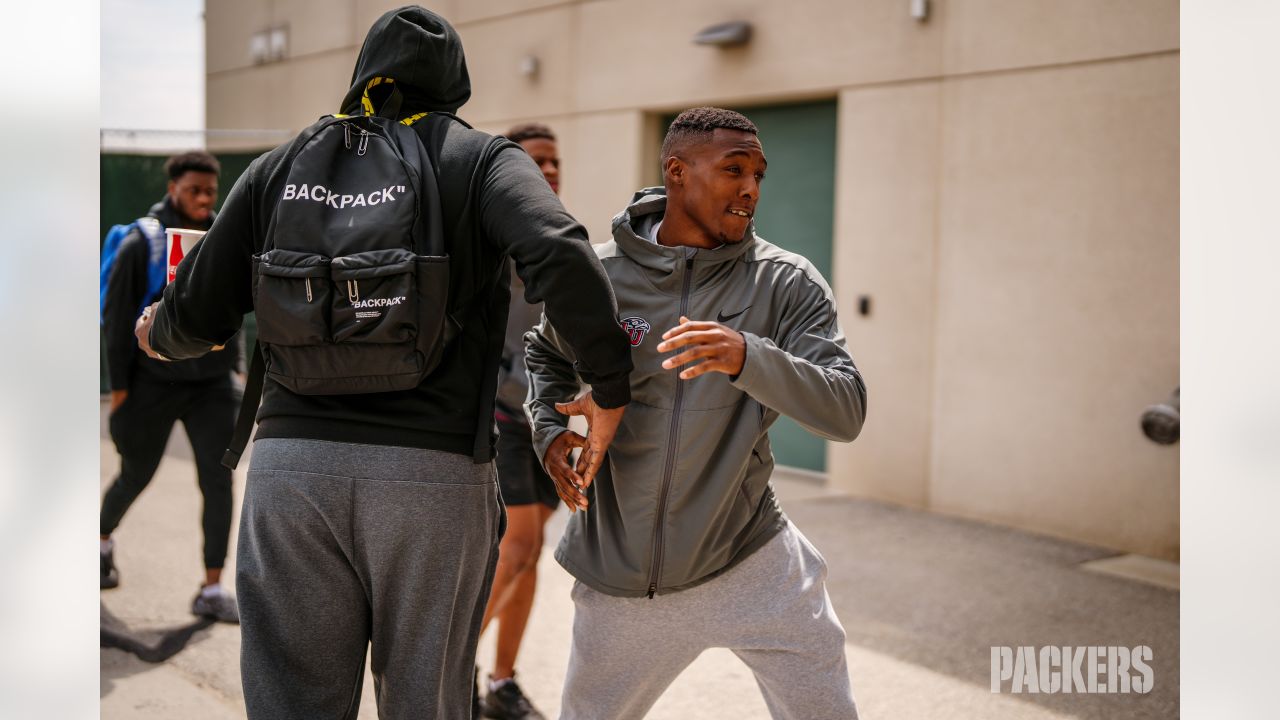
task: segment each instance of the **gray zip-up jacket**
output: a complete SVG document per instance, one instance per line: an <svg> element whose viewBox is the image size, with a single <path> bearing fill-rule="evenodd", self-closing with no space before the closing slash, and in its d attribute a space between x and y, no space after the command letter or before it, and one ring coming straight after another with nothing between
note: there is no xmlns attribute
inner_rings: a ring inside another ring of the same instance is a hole
<svg viewBox="0 0 1280 720"><path fill-rule="evenodd" d="M622 324L632 339L631 399L603 468L588 491L589 509L572 515L556 553L557 560L580 581L601 592L617 596L641 596L683 589L716 577L767 542L786 522L769 481L774 465L767 430L784 413L812 432L834 441L851 442L862 429L866 405L865 384L846 348L830 287L809 261L758 238L751 227L742 242L711 250L660 246L644 238L663 216L666 200L664 188L643 189L613 222L614 240L596 248L616 295ZM530 391L525 407L540 459L568 419L554 410L554 403L571 399L579 389L571 351L545 319L526 338ZM686 381L660 365L671 354L654 350L664 332L678 325L681 314L695 320L715 320L742 333L746 342L745 364L737 378L712 372Z"/></svg>

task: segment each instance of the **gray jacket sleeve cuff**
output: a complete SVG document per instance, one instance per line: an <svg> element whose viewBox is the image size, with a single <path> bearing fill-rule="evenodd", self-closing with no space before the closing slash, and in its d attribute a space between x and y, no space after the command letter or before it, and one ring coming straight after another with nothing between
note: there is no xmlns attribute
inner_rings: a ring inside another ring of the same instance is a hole
<svg viewBox="0 0 1280 720"><path fill-rule="evenodd" d="M741 332L746 344L743 367L739 374L730 378L731 385L750 394L751 389L757 385L767 373L764 368L768 361L766 355L772 350L777 352L778 348L755 334L747 332Z"/></svg>

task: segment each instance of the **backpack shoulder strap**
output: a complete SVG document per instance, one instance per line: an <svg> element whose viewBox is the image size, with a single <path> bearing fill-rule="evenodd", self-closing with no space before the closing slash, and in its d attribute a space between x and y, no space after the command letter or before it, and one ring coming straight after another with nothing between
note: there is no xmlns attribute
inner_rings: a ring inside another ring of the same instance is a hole
<svg viewBox="0 0 1280 720"><path fill-rule="evenodd" d="M231 442L221 461L224 466L232 470L236 468L247 444L260 403L265 376L265 364L260 343L255 341L246 384Z"/></svg>
<svg viewBox="0 0 1280 720"><path fill-rule="evenodd" d="M108 285L119 249L124 239L135 226L135 223L113 225L105 236L101 250L100 263L100 325L105 323L104 313L108 291Z"/></svg>
<svg viewBox="0 0 1280 720"><path fill-rule="evenodd" d="M159 220L153 217L149 216L137 219L136 224L148 245L148 293L145 302L149 302L163 291L167 275L166 248L166 239L165 228Z"/></svg>
<svg viewBox="0 0 1280 720"><path fill-rule="evenodd" d="M415 123L429 116L432 112L421 112L401 120L390 127L405 158L419 172L419 191L427 206L427 212L418 214L415 221L415 231L418 241L415 251L421 255L439 257L447 254L444 234L438 174L431 156L422 140L421 135L412 128Z"/></svg>

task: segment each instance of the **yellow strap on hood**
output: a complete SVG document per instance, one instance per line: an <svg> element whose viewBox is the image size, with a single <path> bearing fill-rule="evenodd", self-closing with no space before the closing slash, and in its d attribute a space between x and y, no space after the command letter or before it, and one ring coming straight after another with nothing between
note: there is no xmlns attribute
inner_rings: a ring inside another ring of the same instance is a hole
<svg viewBox="0 0 1280 720"><path fill-rule="evenodd" d="M362 107L366 115L375 115L375 110L369 95L370 90L375 87L384 83L391 84L395 83L394 78L382 77L378 76L371 79L366 85L363 91L361 99ZM403 125L410 126L415 122L429 115L431 112L422 112L401 120L400 121ZM336 115L338 118L342 115Z"/></svg>
<svg viewBox="0 0 1280 720"><path fill-rule="evenodd" d="M394 79L383 77L373 77L366 85L362 94L361 101L364 112L368 115L374 115L375 111L369 95L371 89L383 83L395 83Z"/></svg>

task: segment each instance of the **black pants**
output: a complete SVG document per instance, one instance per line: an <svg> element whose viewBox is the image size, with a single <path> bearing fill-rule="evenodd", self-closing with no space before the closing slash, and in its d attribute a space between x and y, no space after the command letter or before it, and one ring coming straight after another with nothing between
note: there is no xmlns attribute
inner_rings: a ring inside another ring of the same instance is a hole
<svg viewBox="0 0 1280 720"><path fill-rule="evenodd" d="M191 384L162 384L138 381L130 388L126 401L109 417L110 434L121 457L121 471L105 494L100 517L100 533L107 536L116 529L125 513L152 479L159 465L175 422L181 420L193 448L199 487L203 497L202 523L204 539L204 565L210 569L222 568L227 554L232 512L232 472L220 463L230 441L241 396L228 378L207 383Z"/></svg>

